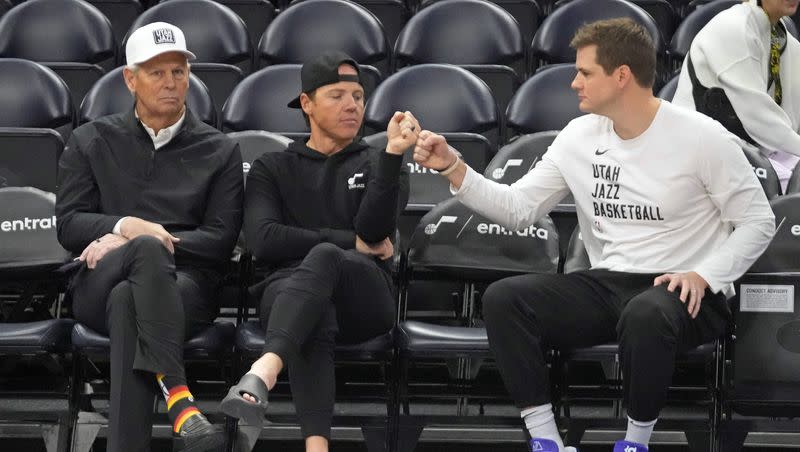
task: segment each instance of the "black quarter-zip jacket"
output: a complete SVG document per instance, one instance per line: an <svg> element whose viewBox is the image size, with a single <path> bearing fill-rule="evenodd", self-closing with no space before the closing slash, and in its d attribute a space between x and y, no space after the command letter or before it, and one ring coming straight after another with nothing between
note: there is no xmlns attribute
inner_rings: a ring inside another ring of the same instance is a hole
<svg viewBox="0 0 800 452"><path fill-rule="evenodd" d="M388 237L393 239L399 213L404 209L408 198L408 174L402 163L402 156L369 147L364 141L358 139L342 150L329 156L308 148L304 142L292 142L286 151L265 154L254 162L248 175L246 188L244 229L248 246L259 262L273 270L296 266L315 245L324 242L332 243L344 249L354 249L356 234L368 243L377 243Z"/></svg>
<svg viewBox="0 0 800 452"><path fill-rule="evenodd" d="M187 108L183 125L171 141L157 150L131 108L128 112L104 117L74 129L59 163L59 184L56 208L58 237L61 245L77 255L92 241L112 231L118 220L125 216L132 216L160 224L172 234L181 239L175 246L176 265L218 269L229 259L241 228L243 191L242 161L238 145L223 133L203 123Z"/></svg>

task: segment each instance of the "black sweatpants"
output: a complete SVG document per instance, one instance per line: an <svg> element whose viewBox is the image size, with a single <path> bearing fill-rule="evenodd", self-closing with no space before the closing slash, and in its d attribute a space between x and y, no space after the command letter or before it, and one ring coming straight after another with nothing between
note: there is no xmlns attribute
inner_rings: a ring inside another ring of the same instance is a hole
<svg viewBox="0 0 800 452"><path fill-rule="evenodd" d="M271 281L263 293L261 304L261 322L266 331L264 353L271 352L281 357L288 369L291 388L303 436L321 436L329 438L335 397L334 353L336 343L358 343L386 333L393 327L395 315L395 304L390 276L373 258L353 250L344 250L330 243L323 243L314 247L288 277Z"/></svg>
<svg viewBox="0 0 800 452"><path fill-rule="evenodd" d="M490 345L506 387L519 409L549 403L547 374L544 355L545 346L565 350L619 341L624 397L630 418L639 421L655 420L664 405L673 374L676 354L713 340L723 333L730 316L724 295L706 291L697 317L692 319L685 304L679 300L680 289L669 293L666 285L652 286L656 274L636 274L597 270L590 270L563 275L524 275L501 280L489 286L483 297L483 309Z"/></svg>
<svg viewBox="0 0 800 452"><path fill-rule="evenodd" d="M212 296L219 278L212 272L190 269L176 269L173 256L155 237L141 236L106 254L92 270L84 268L74 277L71 291L75 318L97 332L110 335L110 390L108 451L150 451L153 407L157 391L155 373L185 378L183 359L184 340L208 327L216 316L218 310Z"/></svg>

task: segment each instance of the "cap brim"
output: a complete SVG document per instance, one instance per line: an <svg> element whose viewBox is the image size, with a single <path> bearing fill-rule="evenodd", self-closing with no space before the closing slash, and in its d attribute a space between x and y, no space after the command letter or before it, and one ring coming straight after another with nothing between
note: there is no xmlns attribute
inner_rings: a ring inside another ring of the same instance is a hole
<svg viewBox="0 0 800 452"><path fill-rule="evenodd" d="M156 52L143 58L138 61L131 62L127 62L128 65L135 64L140 64L145 62L162 54L167 53L173 52L180 53L187 57L187 60L190 61L197 59L196 58L195 54L187 50L175 49L168 49L160 52Z"/></svg>
<svg viewBox="0 0 800 452"><path fill-rule="evenodd" d="M301 107L300 96L297 96L297 97L288 103L287 106L289 108L300 109Z"/></svg>

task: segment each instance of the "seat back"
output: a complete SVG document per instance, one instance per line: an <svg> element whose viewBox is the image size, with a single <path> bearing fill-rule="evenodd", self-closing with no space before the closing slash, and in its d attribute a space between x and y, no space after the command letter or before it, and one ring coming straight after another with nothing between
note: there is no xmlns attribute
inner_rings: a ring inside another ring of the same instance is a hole
<svg viewBox="0 0 800 452"><path fill-rule="evenodd" d="M55 195L32 187L2 187L0 191L0 203L3 207L4 214L0 223L0 270L23 269L46 265L60 265L67 261L71 254L62 248L57 239L55 211Z"/></svg>
<svg viewBox="0 0 800 452"><path fill-rule="evenodd" d="M792 194L779 197L771 201L770 204L775 215L776 231L771 243L755 263L749 269L748 273L758 273L795 272L800 273L800 250L800 194Z"/></svg>
<svg viewBox="0 0 800 452"><path fill-rule="evenodd" d="M684 60L689 51L692 41L699 31L715 16L719 13L733 6L741 3L741 1L735 0L715 0L695 10L682 20L675 31L670 42L668 51L671 59L677 64L681 64Z"/></svg>
<svg viewBox="0 0 800 452"><path fill-rule="evenodd" d="M243 172L246 182L246 177L249 172L252 163L265 153L274 152L282 152L287 149L292 140L284 136L260 130L244 130L246 131L231 132L226 135L238 143L243 163Z"/></svg>
<svg viewBox="0 0 800 452"><path fill-rule="evenodd" d="M480 0L445 0L435 2L413 16L401 33L395 46L394 55L396 67L425 63L440 63L460 65L479 76L490 88L501 112L505 111L508 102L518 87L520 78L525 72L525 46L520 28L512 15L495 4Z"/></svg>
<svg viewBox="0 0 800 452"><path fill-rule="evenodd" d="M52 129L26 128L0 128L0 188L9 187L33 187L46 192L55 193L57 188L57 172L59 159L64 147L64 143L60 135Z"/></svg>
<svg viewBox="0 0 800 452"><path fill-rule="evenodd" d="M398 37L394 53L397 66L425 63L472 64L499 64L513 66L524 59L524 49L523 38L517 22L512 15L495 4L480 0L443 0L432 3L413 16ZM525 67L517 67L519 71Z"/></svg>
<svg viewBox="0 0 800 452"><path fill-rule="evenodd" d="M672 102L676 91L679 80L679 75L675 75L658 91L658 97L665 100Z"/></svg>
<svg viewBox="0 0 800 452"><path fill-rule="evenodd" d="M737 287L738 299L734 301L735 330L733 378L733 391L736 398L762 407L761 412L752 414L772 416L796 416L800 409L795 396L800 388L800 362L796 359L800 350L800 320L797 308L800 292L797 275L800 271L800 260L796 259L800 251L800 193L780 197L770 202L776 218L776 233L766 251L741 279ZM774 403L782 405L794 405L793 414L775 412ZM763 407L774 404L764 412Z"/></svg>
<svg viewBox="0 0 800 452"><path fill-rule="evenodd" d="M116 56L114 35L110 22L98 9L83 1L45 0L29 0L15 7L0 19L0 57L20 58L41 62L78 62L95 64L107 61L113 62Z"/></svg>
<svg viewBox="0 0 800 452"><path fill-rule="evenodd" d="M57 131L66 139L71 132L73 123L73 106L68 86L53 71L37 63L27 60L9 58L0 60L0 127L22 127L51 128Z"/></svg>
<svg viewBox="0 0 800 452"><path fill-rule="evenodd" d="M366 133L370 134L384 131L389 120L396 111L411 111L427 129L439 132L469 132L484 135L495 149L499 139L499 123L496 103L487 85L475 75L459 67L439 64L422 64L403 69L384 80L373 93L366 106L365 119Z"/></svg>
<svg viewBox="0 0 800 452"><path fill-rule="evenodd" d="M303 119L301 111L285 106L301 92L300 75L301 64L287 64L267 67L252 74L239 83L231 94L223 108L222 131L264 130L292 137L306 136L311 132Z"/></svg>
<svg viewBox="0 0 800 452"><path fill-rule="evenodd" d="M81 124L97 119L103 116L124 112L133 107L134 100L124 81L123 74L123 67L118 67L105 75L90 89L80 106L78 118ZM193 74L190 74L189 88L186 97L186 104L199 119L207 124L217 127L217 119L214 105L207 88L203 82Z"/></svg>
<svg viewBox="0 0 800 452"><path fill-rule="evenodd" d="M227 7L213 0L171 0L154 5L145 11L135 20L122 43L124 49L128 36L136 29L147 24L160 21L172 24L181 29L185 36L188 49L196 55L195 63L221 63L235 65L245 72L249 72L252 66L252 49L248 32L243 20Z"/></svg>
<svg viewBox="0 0 800 452"><path fill-rule="evenodd" d="M743 149L745 155L752 167L757 178L761 184L768 199L772 200L782 194L780 181L769 159L760 154L757 150Z"/></svg>
<svg viewBox="0 0 800 452"><path fill-rule="evenodd" d="M263 35L259 43L257 53L260 66L289 63L302 63L327 50L337 50L345 52L360 64L376 66L382 73L387 73L390 51L388 42L382 26L374 15L358 4L343 0L305 0L292 5L280 13Z"/></svg>
<svg viewBox="0 0 800 452"><path fill-rule="evenodd" d="M579 226L576 225L572 233L567 249L563 267L563 273L569 273L579 271L587 270L591 268L591 263L583 241Z"/></svg>
<svg viewBox="0 0 800 452"><path fill-rule="evenodd" d="M115 42L119 43L123 40L131 25L134 21L143 11L142 3L138 0L86 0L104 14L111 24L114 35Z"/></svg>
<svg viewBox="0 0 800 452"><path fill-rule="evenodd" d="M542 157L557 135L558 131L546 131L522 136L503 146L492 159L484 172L484 176L496 182L508 185L513 183L532 170Z"/></svg>
<svg viewBox="0 0 800 452"><path fill-rule="evenodd" d="M245 22L250 38L251 44L251 48L255 49L262 35L277 15L277 11L274 5L268 0L215 0L231 9Z"/></svg>
<svg viewBox="0 0 800 452"><path fill-rule="evenodd" d="M604 19L623 17L630 18L642 25L650 34L653 39L657 54L663 55L665 47L658 26L652 17L645 11L639 7L625 0L573 0L558 8L545 18L534 37L531 49L531 55L547 63L563 63L575 61L576 51L569 46L572 38L579 27L586 23ZM534 67L538 62L532 60Z"/></svg>
<svg viewBox="0 0 800 452"><path fill-rule="evenodd" d="M454 197L439 204L422 218L412 237L408 254L408 265L414 271L425 270L445 274L461 280L490 281L517 274L534 273L555 273L558 266L558 233L551 219L546 217L520 231L512 231L472 211Z"/></svg>
<svg viewBox="0 0 800 452"><path fill-rule="evenodd" d="M573 64L560 64L543 67L519 88L510 102L506 113L507 137L523 134L552 130L559 130L566 126L569 121L584 114L578 109L579 101L577 95L571 88L571 83L575 76L576 72Z"/></svg>
<svg viewBox="0 0 800 452"><path fill-rule="evenodd" d="M635 4L650 14L658 25L663 39L665 43L669 43L678 21L677 13L670 1L664 0L630 0Z"/></svg>

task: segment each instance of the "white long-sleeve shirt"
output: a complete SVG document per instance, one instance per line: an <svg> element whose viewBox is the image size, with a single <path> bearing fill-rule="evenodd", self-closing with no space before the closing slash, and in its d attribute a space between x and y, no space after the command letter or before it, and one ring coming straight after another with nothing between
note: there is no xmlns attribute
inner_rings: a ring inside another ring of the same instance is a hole
<svg viewBox="0 0 800 452"><path fill-rule="evenodd" d="M718 123L699 113L662 101L654 119L646 131L634 139L623 140L614 132L612 120L592 114L573 119L556 138L538 165L514 184L507 186L490 181L469 168L461 186L454 194L468 207L512 230L522 230L549 212L570 190L574 196L579 224L592 267L634 273L696 272L707 281L712 291L733 295L732 283L744 273L765 249L774 233L774 217L765 195L735 138Z"/></svg>
<svg viewBox="0 0 800 452"><path fill-rule="evenodd" d="M747 3L736 5L718 14L694 38L689 53L699 82L706 88L718 87L724 90L746 131L768 156L774 152L785 152L800 156L800 55L800 42L787 32L787 43L780 62L780 77L782 88L782 105L776 104L772 96L774 86L767 90L771 39L771 25L765 12L752 0ZM695 110L691 81L688 71L688 64L684 61L673 103Z"/></svg>

